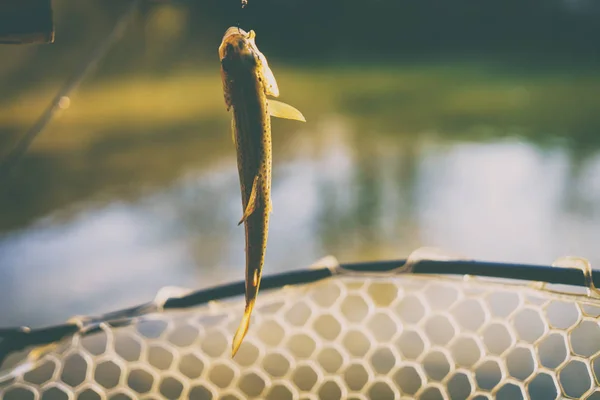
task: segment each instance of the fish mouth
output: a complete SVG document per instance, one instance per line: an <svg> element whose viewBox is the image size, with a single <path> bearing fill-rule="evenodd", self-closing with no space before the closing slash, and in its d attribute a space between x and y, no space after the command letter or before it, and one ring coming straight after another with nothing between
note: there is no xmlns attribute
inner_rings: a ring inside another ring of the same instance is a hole
<svg viewBox="0 0 600 400"><path fill-rule="evenodd" d="M229 36L240 35L244 36L245 38L248 37L248 33L242 29L238 27L232 26L227 29L223 37L222 41L226 41L226 40Z"/></svg>

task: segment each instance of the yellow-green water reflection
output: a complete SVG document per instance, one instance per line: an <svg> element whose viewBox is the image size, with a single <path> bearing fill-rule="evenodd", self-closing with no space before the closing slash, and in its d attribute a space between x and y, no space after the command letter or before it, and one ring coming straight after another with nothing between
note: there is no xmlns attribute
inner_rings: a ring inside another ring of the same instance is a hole
<svg viewBox="0 0 600 400"><path fill-rule="evenodd" d="M550 264L557 256L576 254L600 261L600 252L594 240L600 232L597 140L600 76L559 73L515 73L474 65L436 65L419 67L373 67L361 69L320 70L273 68L280 80L281 99L300 108L309 121L304 125L274 121L274 150L273 213L266 267L267 274L306 265L325 254L333 254L343 261L403 257L420 245L437 246L478 258ZM87 83L71 100L71 107L60 115L38 139L1 193L0 286L2 301L13 305L1 311L0 325L35 325L63 320L74 314L99 313L150 299L161 286L174 285L198 288L243 278L244 252L243 229L237 226L241 211L235 156L217 70L198 72L185 70L161 78L141 76L101 83ZM34 120L54 92L44 88L20 94L0 109L3 149Z"/></svg>

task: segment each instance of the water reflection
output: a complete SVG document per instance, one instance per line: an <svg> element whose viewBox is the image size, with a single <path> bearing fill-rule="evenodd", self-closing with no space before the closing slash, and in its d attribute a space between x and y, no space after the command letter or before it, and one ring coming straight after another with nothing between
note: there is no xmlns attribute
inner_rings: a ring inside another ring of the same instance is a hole
<svg viewBox="0 0 600 400"><path fill-rule="evenodd" d="M512 138L481 142L447 141L425 133L395 138L388 133L362 132L341 115L323 115L313 124L314 131L286 132L287 138L276 138L275 172L273 188L274 209L265 271L269 273L301 267L324 255L333 253L343 261L405 256L420 245L437 246L480 259L544 263L566 254L586 256L593 262L600 261L600 251L594 240L600 234L599 187L594 178L600 168L600 158L596 155L583 160L575 159L567 147L543 148ZM85 203L67 215L52 214L29 227L4 235L0 242L0 292L3 303L12 305L0 310L0 325L38 325L58 322L76 314L96 314L151 299L160 287L171 285L199 288L242 278L244 265L244 230L236 225L241 209L233 149L228 156L209 159L167 185L150 187L142 194L126 200Z"/></svg>

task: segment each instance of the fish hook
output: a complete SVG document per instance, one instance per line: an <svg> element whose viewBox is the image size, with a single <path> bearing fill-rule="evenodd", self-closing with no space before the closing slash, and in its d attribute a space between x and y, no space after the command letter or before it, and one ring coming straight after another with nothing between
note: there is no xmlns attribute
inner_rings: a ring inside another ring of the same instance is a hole
<svg viewBox="0 0 600 400"><path fill-rule="evenodd" d="M248 0L241 0L241 7L240 12L241 14L241 10L243 10L248 3ZM238 18L237 29L238 27L238 33L242 34L241 33L241 30L239 20Z"/></svg>

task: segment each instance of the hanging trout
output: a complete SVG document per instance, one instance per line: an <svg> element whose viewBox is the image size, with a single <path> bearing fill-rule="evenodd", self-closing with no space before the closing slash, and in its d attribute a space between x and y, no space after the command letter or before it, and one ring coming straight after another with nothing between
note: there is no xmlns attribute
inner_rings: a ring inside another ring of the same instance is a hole
<svg viewBox="0 0 600 400"><path fill-rule="evenodd" d="M266 97L279 97L279 91L277 83L264 55L256 48L254 31L246 32L236 27L230 27L225 33L219 48L219 54L225 101L228 111L232 109L232 132L237 154L237 160L242 201L243 215L238 225L245 223L246 257L245 296L246 303L244 315L232 343L232 357L236 354L248 330L252 311L255 303L260 284L267 243L269 218L272 207L271 202L272 149L270 116L306 122L304 116L291 106Z"/></svg>

